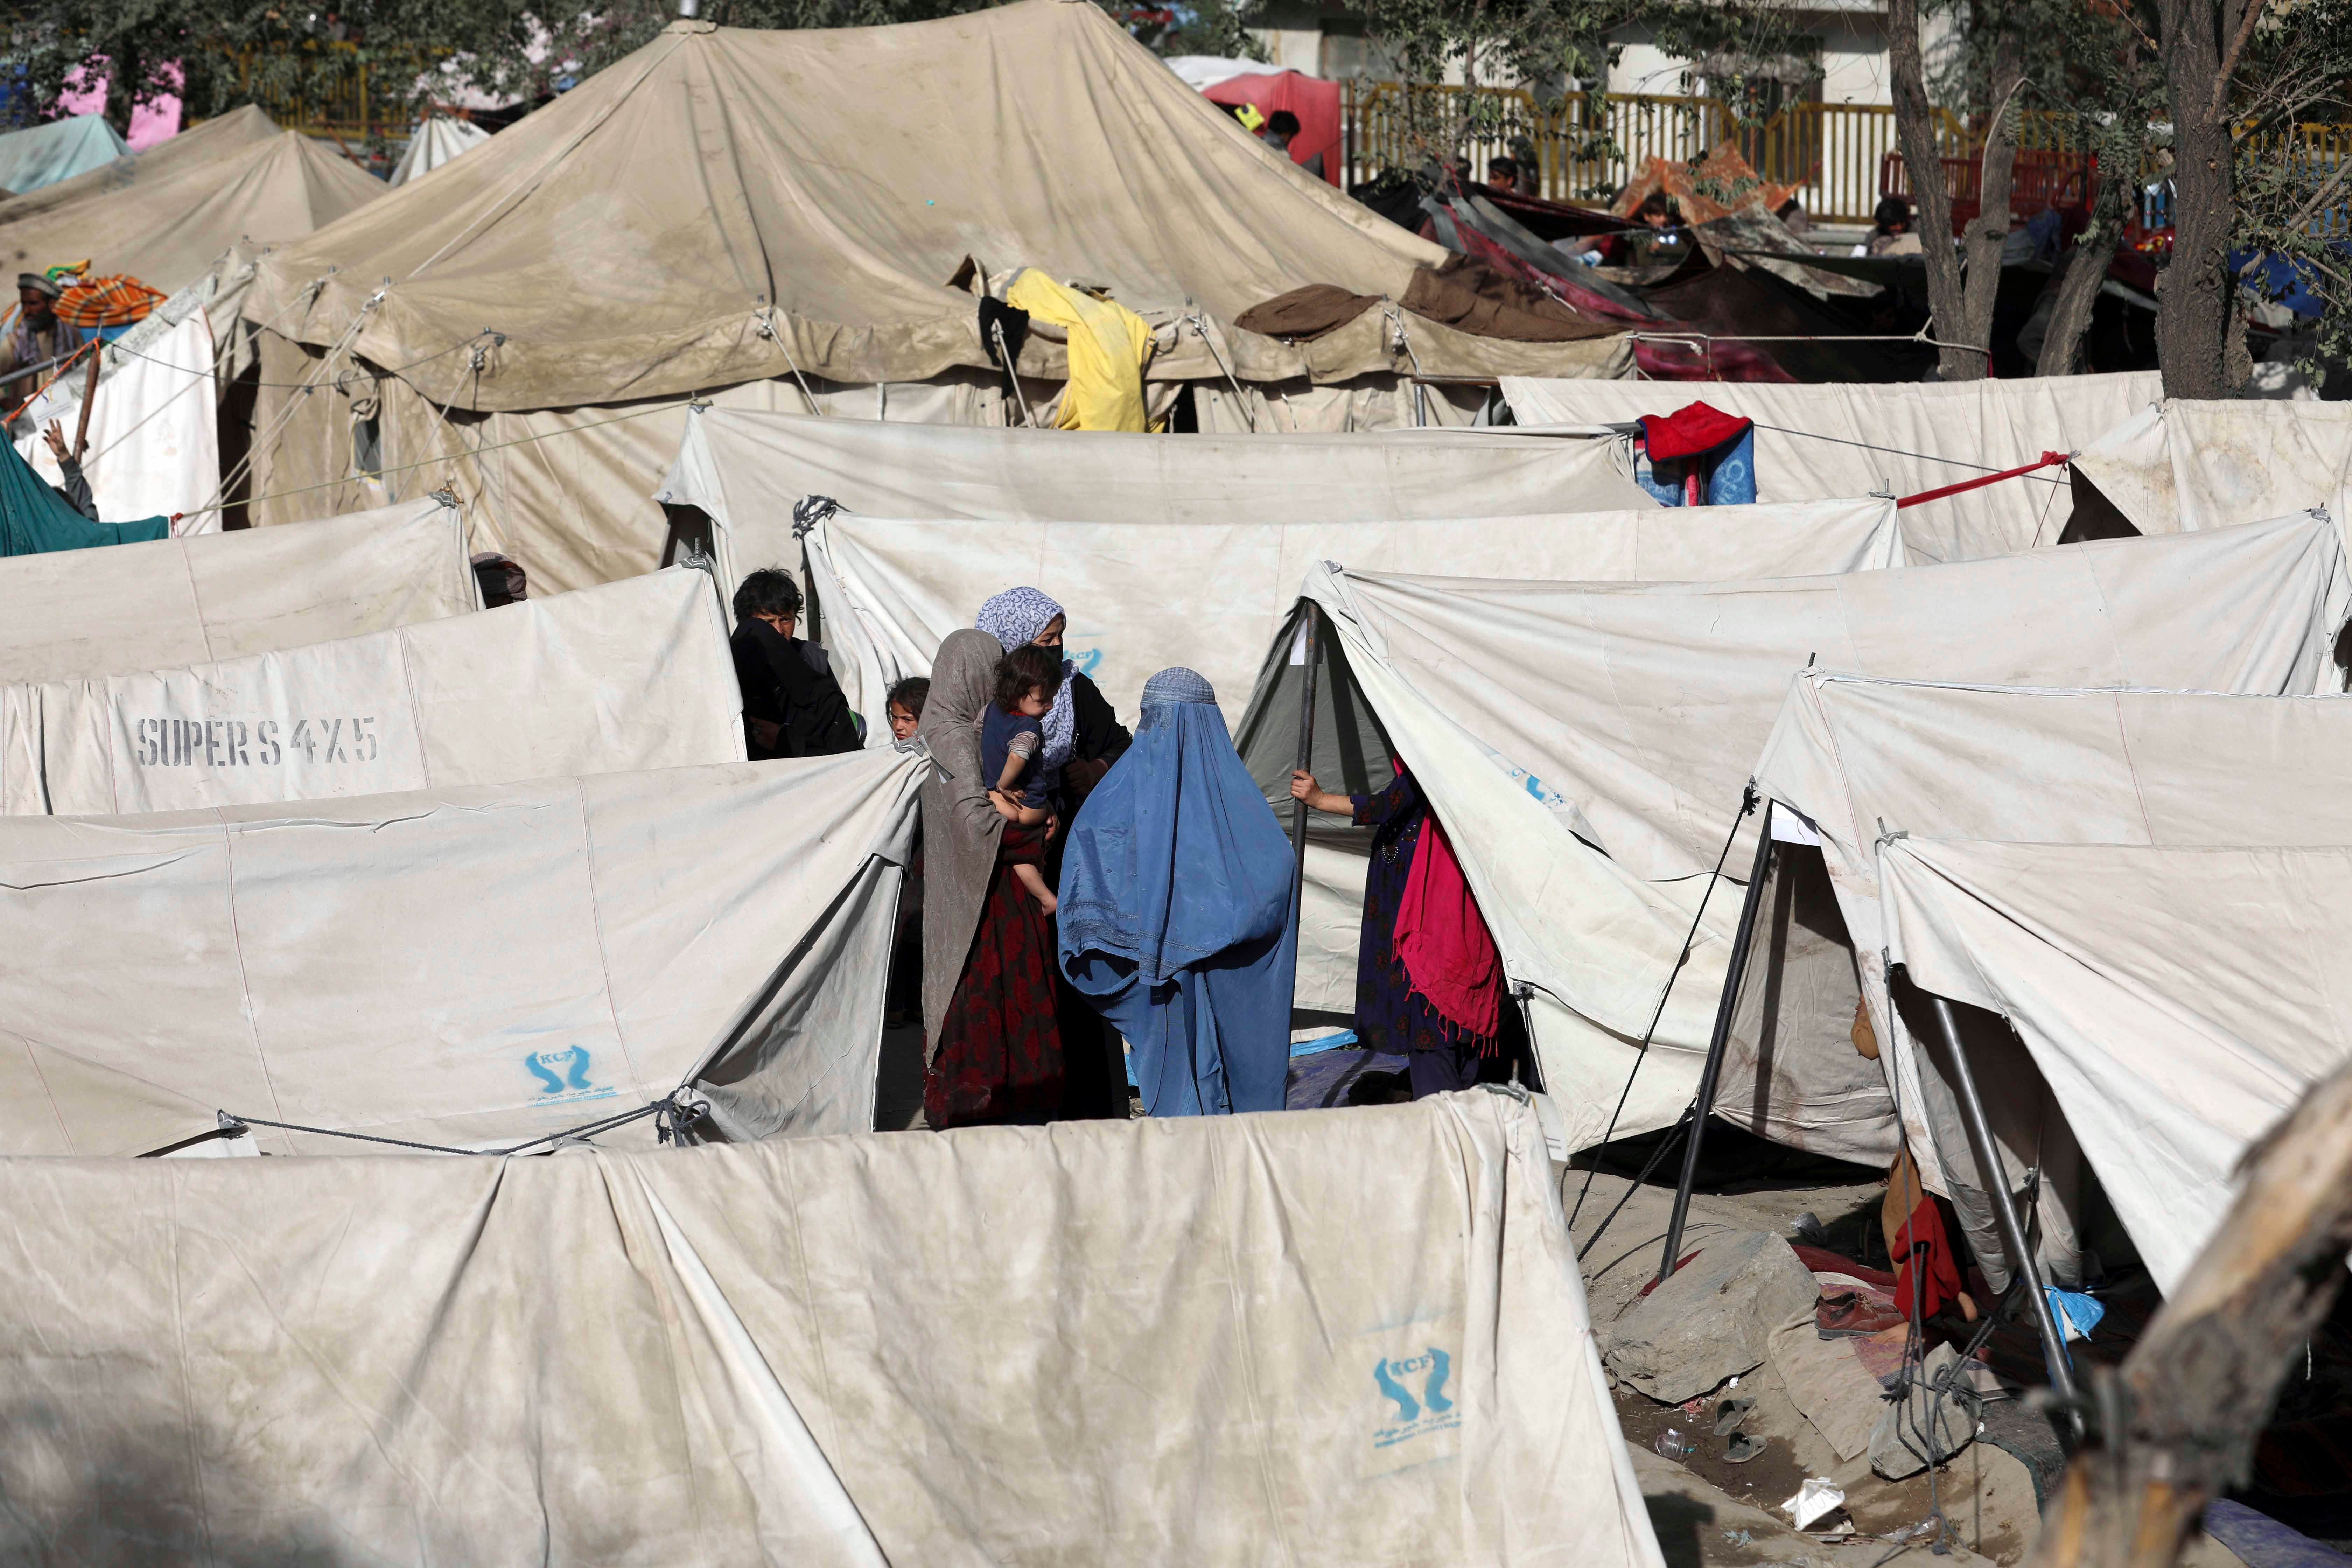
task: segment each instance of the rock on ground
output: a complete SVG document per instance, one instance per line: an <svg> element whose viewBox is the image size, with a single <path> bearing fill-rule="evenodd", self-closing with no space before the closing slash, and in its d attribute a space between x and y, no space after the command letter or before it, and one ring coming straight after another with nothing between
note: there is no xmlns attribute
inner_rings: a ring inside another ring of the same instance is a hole
<svg viewBox="0 0 2352 1568"><path fill-rule="evenodd" d="M1815 1279L1780 1237L1756 1231L1720 1233L1708 1238L1700 1252L1647 1296L1634 1302L1605 1330L1605 1363L1612 1373L1643 1393L1666 1403L1678 1403L1713 1389L1730 1377L1752 1370L1765 1362L1770 1331L1811 1309L1820 1293Z"/></svg>

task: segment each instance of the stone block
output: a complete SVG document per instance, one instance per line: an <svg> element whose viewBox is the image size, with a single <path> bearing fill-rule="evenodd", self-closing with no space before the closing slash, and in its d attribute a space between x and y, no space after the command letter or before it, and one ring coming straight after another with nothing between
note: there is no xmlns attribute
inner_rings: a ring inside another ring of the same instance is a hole
<svg viewBox="0 0 2352 1568"><path fill-rule="evenodd" d="M1734 1231L1710 1237L1703 1249L1671 1278L1628 1308L1605 1332L1604 1362L1613 1373L1651 1397L1667 1403L1682 1403L1764 1363L1772 1330L1811 1310L1820 1294L1815 1279L1782 1238L1768 1233Z"/></svg>

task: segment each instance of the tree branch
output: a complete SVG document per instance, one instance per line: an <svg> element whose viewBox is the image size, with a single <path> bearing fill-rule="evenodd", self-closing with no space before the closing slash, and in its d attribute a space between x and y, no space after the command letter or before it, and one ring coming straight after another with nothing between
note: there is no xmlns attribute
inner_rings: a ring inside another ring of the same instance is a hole
<svg viewBox="0 0 2352 1568"><path fill-rule="evenodd" d="M2219 119L2225 110L2230 84L2242 56L2264 11L2263 0L2247 0L2245 14L2221 62L2219 72L2215 79L2207 113L2209 119Z"/></svg>

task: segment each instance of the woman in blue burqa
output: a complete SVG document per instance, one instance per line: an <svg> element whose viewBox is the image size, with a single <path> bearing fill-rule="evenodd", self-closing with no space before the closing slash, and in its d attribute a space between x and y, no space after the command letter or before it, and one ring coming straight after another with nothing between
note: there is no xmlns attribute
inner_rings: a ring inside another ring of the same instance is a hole
<svg viewBox="0 0 2352 1568"><path fill-rule="evenodd" d="M1146 1113L1165 1116L1280 1110L1286 1082L1294 960L1290 847L1257 785L1235 752L1209 682L1191 669L1161 670L1146 684L1134 742L1095 789L1072 825L1059 889L1058 959L1064 976L1126 1037Z"/></svg>

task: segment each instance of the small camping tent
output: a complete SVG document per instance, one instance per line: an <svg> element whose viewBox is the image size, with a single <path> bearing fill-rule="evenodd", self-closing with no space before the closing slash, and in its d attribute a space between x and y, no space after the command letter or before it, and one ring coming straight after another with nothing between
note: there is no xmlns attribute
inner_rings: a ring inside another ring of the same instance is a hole
<svg viewBox="0 0 2352 1568"><path fill-rule="evenodd" d="M2299 518L2204 534L2107 541L1957 564L1764 583L1580 584L1390 577L1329 565L1309 572L1304 592L1328 620L1335 658L1318 673L1323 690L1354 689L1378 726L1344 736L1318 702L1313 756L1327 788L1367 789L1381 757L1402 754L1445 825L1513 978L1531 985L1532 1031L1547 1087L1596 1139L1639 1058L1621 1133L1668 1125L1689 1100L1720 990L1739 899L1716 888L1717 865L1737 878L1754 863L1757 821L1741 814L1743 787L1793 672L1811 665L1922 679L2169 687L2277 693L2336 689L2328 651L2347 602L2344 555L2331 528ZM1857 1068L1843 1030L1855 1001L1852 958L1829 943L1808 956L1808 979L1771 1027L1781 1063L1749 1110L1759 1131L1825 1152L1882 1161L1893 1152L1891 1105ZM1236 743L1271 798L1279 798L1297 758L1299 690L1286 641L1273 649ZM1817 1068L1843 1112L1807 1100L1806 1075Z"/></svg>
<svg viewBox="0 0 2352 1568"><path fill-rule="evenodd" d="M1611 426L1671 414L1695 401L1755 423L1757 499L1788 500L1882 492L1906 497L2037 460L2046 451L2077 451L2160 399L2160 378L2153 372L1970 383L1779 384L1746 382L1611 383L1505 378L1505 392L1519 425ZM1904 519L1916 549L1948 562L2056 543L2072 514L2062 475L2053 469L1920 505ZM2247 522L2295 509L2281 506L2231 520Z"/></svg>
<svg viewBox="0 0 2352 1568"><path fill-rule="evenodd" d="M0 1161L0 1203L38 1266L8 1270L0 1291L0 1405L10 1424L0 1550L22 1558L59 1541L132 1556L509 1562L536 1557L791 1563L818 1568L953 1562L1380 1561L1496 1566L1553 1558L1586 1568L1660 1568L1663 1561L1612 1403L1536 1107L1482 1093L1381 1110L787 1141L689 1153L579 1149L548 1160Z"/></svg>
<svg viewBox="0 0 2352 1568"><path fill-rule="evenodd" d="M222 662L42 684L0 686L0 812L97 816L452 788L526 779L743 760L740 698L723 618L707 574L676 568L606 587Z"/></svg>
<svg viewBox="0 0 2352 1568"><path fill-rule="evenodd" d="M214 1130L218 1110L299 1125L254 1132L274 1152L358 1154L372 1145L301 1130L322 1128L447 1146L505 1147L635 1111L640 1119L602 1135L607 1142L654 1142L653 1105L689 1085L728 1138L870 1129L887 962L922 765L912 754L880 751L806 763L737 763L118 817L0 816L0 1007L21 1047L0 1062L0 1149L9 1153L135 1154Z"/></svg>
<svg viewBox="0 0 2352 1568"><path fill-rule="evenodd" d="M82 679L225 659L364 634L477 609L480 601L468 564L464 515L439 497L279 530L209 534L123 545L99 552L35 555L0 561L0 682L32 682Z"/></svg>

